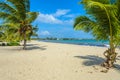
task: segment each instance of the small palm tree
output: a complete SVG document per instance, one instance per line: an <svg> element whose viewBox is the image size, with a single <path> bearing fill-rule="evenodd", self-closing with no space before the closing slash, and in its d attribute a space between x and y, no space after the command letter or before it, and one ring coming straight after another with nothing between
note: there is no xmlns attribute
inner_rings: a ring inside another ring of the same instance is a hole
<svg viewBox="0 0 120 80"><path fill-rule="evenodd" d="M4 25L7 24L7 26L12 26L16 29L17 29L17 31L15 30L17 32L19 32L19 38L20 36L23 41L24 39L24 45L23 49L26 49L26 45L27 37L31 37L26 35L28 35L28 32L30 35L33 29L32 27L33 27L31 23L37 18L38 14L37 12L30 12L30 1L28 0L6 0L6 2L0 2L0 12L1 10L0 14L0 18L4 19L4 23L3 23ZM11 25L11 23L13 24L15 25Z"/></svg>
<svg viewBox="0 0 120 80"><path fill-rule="evenodd" d="M109 40L110 49L109 47L109 49L105 51L104 56L108 59L102 64L107 68L109 68L113 66L113 64L115 61L117 54L115 51L116 45L117 44L115 44L118 39L117 37L120 32L119 27L120 29L120 26L118 18L115 16L119 16L117 15L118 9L118 8L115 3L111 3L110 0L82 0L81 4L83 4L85 8L88 15L89 16L80 16L75 19L74 25L74 29L77 30L83 30L83 31L92 33L96 38L96 39L101 40Z"/></svg>

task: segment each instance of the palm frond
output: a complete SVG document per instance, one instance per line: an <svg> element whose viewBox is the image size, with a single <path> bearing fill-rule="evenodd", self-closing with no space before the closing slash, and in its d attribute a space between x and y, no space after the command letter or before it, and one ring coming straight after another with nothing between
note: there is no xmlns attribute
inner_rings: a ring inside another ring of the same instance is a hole
<svg viewBox="0 0 120 80"><path fill-rule="evenodd" d="M14 22L16 22L14 23L19 22L19 20L16 16L9 14L5 12L0 12L0 18L3 19L4 19L4 21Z"/></svg>
<svg viewBox="0 0 120 80"><path fill-rule="evenodd" d="M74 28L78 30L82 30L86 32L90 32L91 30L91 32L96 38L97 39L101 40L102 38L102 40L109 39L111 35L112 36L114 36L115 37L118 33L119 35L120 29L120 17L118 20L118 13L119 15L118 8L120 11L119 7L117 7L115 3L111 2L111 0L83 0L79 3L82 4L83 4L85 9L87 13L90 17L81 16L76 18L75 22L74 23ZM120 0L118 0L119 2L120 4ZM93 27L90 27L91 26Z"/></svg>
<svg viewBox="0 0 120 80"><path fill-rule="evenodd" d="M11 6L17 10L16 15L20 15L17 17L24 19L26 18L25 12L26 14L26 8L24 4L24 0L18 1L20 0L7 0L10 4Z"/></svg>
<svg viewBox="0 0 120 80"><path fill-rule="evenodd" d="M27 16L26 20L28 23L32 23L34 21L36 21L34 20L38 17L39 13L35 12L30 12L26 13Z"/></svg>
<svg viewBox="0 0 120 80"><path fill-rule="evenodd" d="M0 5L1 3L0 8L1 6L0 10L2 10L2 12L0 12L0 18L5 20L4 21L2 24L2 25L4 28L2 29L4 33L4 39L9 40L25 40L25 39L24 35L26 35L27 38L30 39L32 35L36 33L37 30L38 29L30 24L37 18L38 14L37 12L30 12L30 1L28 0L6 0L6 2L1 2Z"/></svg>
<svg viewBox="0 0 120 80"><path fill-rule="evenodd" d="M29 0L25 0L23 1L26 9L26 12L29 12L30 10L30 1Z"/></svg>
<svg viewBox="0 0 120 80"><path fill-rule="evenodd" d="M94 21L90 20L88 17L84 16L80 16L75 19L74 28L76 30L82 30L86 32L90 32L91 31L93 27L97 25Z"/></svg>
<svg viewBox="0 0 120 80"><path fill-rule="evenodd" d="M15 13L16 11L14 8L4 2L0 2L0 10L8 13Z"/></svg>
<svg viewBox="0 0 120 80"><path fill-rule="evenodd" d="M100 2L98 3L108 4L112 1L109 0L83 0L79 3L81 4L82 3L83 4L89 1Z"/></svg>
<svg viewBox="0 0 120 80"><path fill-rule="evenodd" d="M5 19L9 16L11 15L9 14L4 12L0 12L0 18Z"/></svg>

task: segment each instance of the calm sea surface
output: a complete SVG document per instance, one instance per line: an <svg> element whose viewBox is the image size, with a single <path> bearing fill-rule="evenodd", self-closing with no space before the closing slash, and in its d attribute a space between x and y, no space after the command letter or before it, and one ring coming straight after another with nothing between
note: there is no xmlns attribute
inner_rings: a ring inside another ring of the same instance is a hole
<svg viewBox="0 0 120 80"><path fill-rule="evenodd" d="M108 45L108 41L104 41L103 39L103 41L99 41L92 39L84 39L80 40L41 40L47 42L60 43L71 44L82 45L95 46L99 46L104 47Z"/></svg>

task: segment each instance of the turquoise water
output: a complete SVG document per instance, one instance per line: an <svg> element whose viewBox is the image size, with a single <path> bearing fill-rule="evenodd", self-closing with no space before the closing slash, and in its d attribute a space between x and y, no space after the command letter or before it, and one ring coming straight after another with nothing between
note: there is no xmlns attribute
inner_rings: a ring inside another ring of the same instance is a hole
<svg viewBox="0 0 120 80"><path fill-rule="evenodd" d="M42 40L46 42L60 43L70 44L83 45L95 46L99 46L103 47L107 45L108 45L108 41L102 40L103 41L99 41L92 39L83 39L79 40Z"/></svg>

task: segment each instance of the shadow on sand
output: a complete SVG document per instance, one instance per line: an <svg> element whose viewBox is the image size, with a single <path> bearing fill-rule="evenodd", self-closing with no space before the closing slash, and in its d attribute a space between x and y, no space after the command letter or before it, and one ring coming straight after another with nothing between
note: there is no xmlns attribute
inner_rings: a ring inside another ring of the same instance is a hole
<svg viewBox="0 0 120 80"><path fill-rule="evenodd" d="M47 48L46 47L48 46L43 45L39 46L41 45L33 44L27 44L26 49L27 50L46 50ZM23 50L23 46L9 46L11 47L7 46L2 46L0 49L4 50L8 50L12 51L10 50L15 51L22 51Z"/></svg>
<svg viewBox="0 0 120 80"><path fill-rule="evenodd" d="M26 50L37 50L35 49L42 50L46 50L46 47L48 46L28 46L27 45Z"/></svg>
<svg viewBox="0 0 120 80"><path fill-rule="evenodd" d="M120 73L120 64L116 64L114 65L116 70L119 70ZM116 61L119 61L120 60L120 56L119 55L116 59Z"/></svg>
<svg viewBox="0 0 120 80"><path fill-rule="evenodd" d="M76 58L84 59L86 60L82 63L86 66L89 66L98 65L102 63L103 61L104 63L104 59L100 57L93 55L88 55L86 56L73 56Z"/></svg>
<svg viewBox="0 0 120 80"><path fill-rule="evenodd" d="M114 66L116 70L118 70L120 73L120 65L119 64L115 64Z"/></svg>
<svg viewBox="0 0 120 80"><path fill-rule="evenodd" d="M74 56L75 58L84 59L86 60L82 63L86 66L91 66L103 64L102 63L106 60L101 57L93 55L88 55L86 56ZM120 65L118 64L114 64L114 66L115 70L116 70L120 71Z"/></svg>

